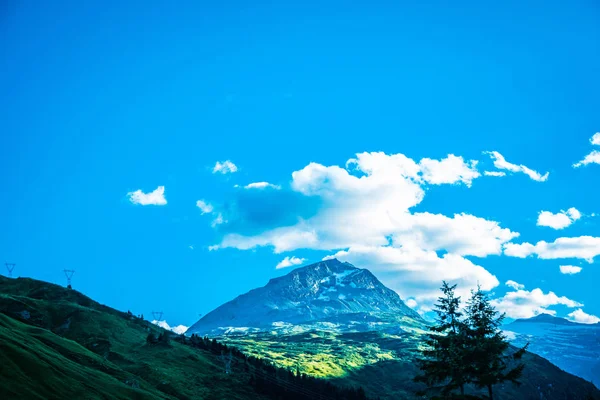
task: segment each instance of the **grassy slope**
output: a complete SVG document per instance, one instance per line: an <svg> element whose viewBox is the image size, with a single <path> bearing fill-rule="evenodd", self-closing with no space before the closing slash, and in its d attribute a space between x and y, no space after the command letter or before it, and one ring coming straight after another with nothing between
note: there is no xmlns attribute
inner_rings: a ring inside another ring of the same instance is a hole
<svg viewBox="0 0 600 400"><path fill-rule="evenodd" d="M29 279L8 279L0 276L0 392L0 398L32 398L139 399L261 399L248 384L249 375L239 368L230 375L225 375L221 361L211 353L188 347L172 341L169 345L146 345L146 337L150 330L160 331L149 323L101 305L73 290L67 290L59 286ZM31 315L25 319L22 313L25 309ZM140 388L131 388L132 381Z"/></svg>
<svg viewBox="0 0 600 400"><path fill-rule="evenodd" d="M236 346L248 353L265 358L282 367L299 365L300 370L304 373L331 378L333 382L342 385L354 384L362 386L370 396L385 399L413 399L416 391L423 388L412 382L412 378L419 372L414 360L419 354L417 349L420 342L418 336L409 334L398 336L382 335L374 332L345 334L340 335L324 332L313 332L281 337L267 334L248 337L224 338L225 342ZM508 383L495 388L500 399L507 400L538 399L555 400L575 400L600 399L600 391L589 382L565 372L539 356L529 353L525 357L526 367L520 388Z"/></svg>
<svg viewBox="0 0 600 400"><path fill-rule="evenodd" d="M99 304L78 292L31 279L8 279L0 276L0 398L39 399L79 398L96 399L261 399L248 384L249 376L240 365L233 367L234 374L224 375L222 364L213 354L173 342L169 345L146 345L145 340L150 330L158 332L159 328L139 319ZM413 362L419 339L413 335L398 337L381 337L374 333L338 335L322 332L282 337L263 337L258 340L239 340L236 344L252 354L261 355L278 365L294 369L298 363L303 372L316 376L331 377L334 383L363 385L371 395L378 395L385 399L413 398L415 387L410 380L417 370ZM540 390L546 399L588 399L591 392L599 400L600 393L589 383L563 372L540 357L528 355L523 388L517 389L510 385L498 390L502 399L540 399ZM22 311L28 311L30 318L24 318ZM130 387L134 380L139 388Z"/></svg>

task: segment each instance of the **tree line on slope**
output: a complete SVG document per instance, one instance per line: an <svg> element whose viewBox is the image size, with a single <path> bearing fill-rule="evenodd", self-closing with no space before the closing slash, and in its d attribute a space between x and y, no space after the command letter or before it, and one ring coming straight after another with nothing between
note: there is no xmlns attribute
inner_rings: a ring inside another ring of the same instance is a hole
<svg viewBox="0 0 600 400"><path fill-rule="evenodd" d="M163 331L157 336L153 333L148 334L147 343L168 345L171 338L179 343L210 352L220 357L224 364L224 371L230 374L232 361L236 363L236 370L244 372L250 376L248 383L253 387L256 392L274 399L299 400L368 400L363 388L342 387L334 385L327 381L302 374L297 369L294 373L290 370L279 368L264 360L251 356L246 355L234 347L228 346L213 339L193 334L189 337L183 335L175 335L167 331Z"/></svg>
<svg viewBox="0 0 600 400"><path fill-rule="evenodd" d="M478 397L465 395L465 388L470 385L480 389L487 389L489 400L493 399L493 387L506 381L520 386L519 380L525 366L520 360L526 351L527 345L512 352L509 351L510 346L500 327L505 317L492 306L488 295L479 288L472 292L464 310L461 306L461 297L455 295L456 285L451 286L444 281L441 288L442 294L435 306L436 324L431 327L424 346L419 364L421 374L415 377L415 382L421 382L427 385L427 390L421 393L433 392L444 398L476 398ZM460 396L455 396L458 389Z"/></svg>

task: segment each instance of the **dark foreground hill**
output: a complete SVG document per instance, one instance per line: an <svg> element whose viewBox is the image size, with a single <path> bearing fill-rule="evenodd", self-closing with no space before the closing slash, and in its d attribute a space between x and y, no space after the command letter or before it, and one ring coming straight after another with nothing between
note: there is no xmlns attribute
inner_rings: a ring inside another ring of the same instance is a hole
<svg viewBox="0 0 600 400"><path fill-rule="evenodd" d="M295 375L286 370L276 369L257 359L248 358L236 351L232 352L216 341L187 338L175 335L132 315L103 306L78 292L47 283L30 279L8 279L0 276L0 399L268 399L365 399L364 393L353 389L341 389L323 381ZM230 373L226 373L226 366L231 352Z"/></svg>

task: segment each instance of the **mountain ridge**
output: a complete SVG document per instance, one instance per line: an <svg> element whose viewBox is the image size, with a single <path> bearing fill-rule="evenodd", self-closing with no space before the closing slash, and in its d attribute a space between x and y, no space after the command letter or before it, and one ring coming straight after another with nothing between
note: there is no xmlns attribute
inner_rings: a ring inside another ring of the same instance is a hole
<svg viewBox="0 0 600 400"><path fill-rule="evenodd" d="M503 326L503 329L513 344L520 346L528 343L528 350L547 359L559 367L568 372L588 380L600 387L600 323L590 324L578 323L547 314L541 314L532 318L516 320Z"/></svg>
<svg viewBox="0 0 600 400"><path fill-rule="evenodd" d="M249 291L218 307L203 317L189 328L188 333L219 335L225 333L253 331L280 328L286 324L300 325L317 324L322 328L326 327L343 330L366 330L386 327L390 328L403 317L407 325L426 325L425 321L418 313L407 306L396 292L384 286L368 269L358 268L349 263L341 262L335 258L297 268L282 276L270 279L266 285Z"/></svg>
<svg viewBox="0 0 600 400"><path fill-rule="evenodd" d="M516 319L505 326L510 326L511 324L524 323L547 323L557 325L570 325L575 326L600 327L600 322L592 324L589 324L572 321L565 318L559 317L549 314L542 313L530 318L526 318Z"/></svg>

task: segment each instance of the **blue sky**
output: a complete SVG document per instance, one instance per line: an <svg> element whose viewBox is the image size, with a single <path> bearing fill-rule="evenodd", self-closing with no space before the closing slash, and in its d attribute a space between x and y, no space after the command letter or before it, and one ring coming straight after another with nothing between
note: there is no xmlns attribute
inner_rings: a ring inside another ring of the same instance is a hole
<svg viewBox="0 0 600 400"><path fill-rule="evenodd" d="M600 317L600 301L595 293L600 273L593 256L600 253L599 185L600 165L590 162L575 169L572 165L600 148L591 139L600 129L600 10L594 1L507 3L464 2L460 8L440 2L392 4L367 2L266 5L198 3L179 7L130 3L125 7L72 4L50 5L11 2L0 9L0 186L0 258L17 263L16 274L64 284L63 268L74 269L73 287L106 304L149 316L151 310L162 309L169 324L192 324L200 314L291 269L274 267L287 256L314 262L335 254L371 271L421 311L426 311L438 277L453 277L465 287L476 281L488 286L503 309L515 316L555 310L561 317L578 310ZM163 185L166 205L133 205L128 192L149 193ZM228 160L238 168L234 173L212 173L216 163ZM578 274L561 274L560 265L583 267ZM276 187L245 189L245 185L267 181ZM532 248L522 243L555 242L559 244ZM203 214L196 201L203 200L213 210ZM483 151L496 151L508 164L497 161ZM504 284L510 280L525 286L520 291ZM284 233L293 239L275 246ZM506 176L485 176L485 172L505 172ZM526 175L520 165L540 173Z"/></svg>

